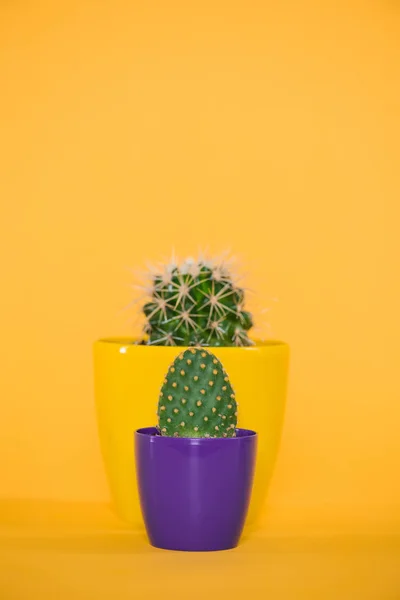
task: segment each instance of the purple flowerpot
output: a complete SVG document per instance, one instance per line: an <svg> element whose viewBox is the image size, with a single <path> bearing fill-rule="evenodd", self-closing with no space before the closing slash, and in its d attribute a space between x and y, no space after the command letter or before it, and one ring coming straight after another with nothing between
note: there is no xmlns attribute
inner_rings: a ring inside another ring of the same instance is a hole
<svg viewBox="0 0 400 600"><path fill-rule="evenodd" d="M231 549L237 546L243 529L251 493L256 454L257 434L251 430L237 429L237 436L233 438L176 438L157 435L156 428L143 428L135 431L135 446L136 468L141 508L150 543L155 547L172 550L193 551L211 551Z"/></svg>

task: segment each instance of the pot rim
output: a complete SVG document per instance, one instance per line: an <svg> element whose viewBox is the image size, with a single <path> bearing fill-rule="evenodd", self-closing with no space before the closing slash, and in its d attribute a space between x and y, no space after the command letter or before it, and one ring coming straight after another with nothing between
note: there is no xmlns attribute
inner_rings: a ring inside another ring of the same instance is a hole
<svg viewBox="0 0 400 600"><path fill-rule="evenodd" d="M117 346L128 346L140 349L149 348L157 349L157 351L161 351L174 349L182 352L186 349L194 347L195 346L179 346L153 345L136 343L141 339L137 337L119 336L112 336L96 339L95 344L113 344ZM260 348L285 347L289 346L286 342L276 339L261 340L257 339L253 339L254 345L250 346L200 346L210 351L222 349L226 351L236 351L238 350L250 352Z"/></svg>
<svg viewBox="0 0 400 600"><path fill-rule="evenodd" d="M157 428L153 426L149 427L144 427L136 429L134 433L135 437L148 438L151 443L165 443L173 441L173 443L180 444L184 444L190 446L221 442L239 443L244 440L257 439L258 435L256 431L245 428L236 428L236 432L240 432L241 435L233 437L203 438L183 437L179 437L156 435Z"/></svg>

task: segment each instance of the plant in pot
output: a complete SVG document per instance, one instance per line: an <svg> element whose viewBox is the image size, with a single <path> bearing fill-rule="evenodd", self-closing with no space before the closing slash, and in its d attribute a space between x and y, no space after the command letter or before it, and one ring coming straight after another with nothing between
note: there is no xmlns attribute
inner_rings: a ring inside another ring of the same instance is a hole
<svg viewBox="0 0 400 600"><path fill-rule="evenodd" d="M150 544L163 549L193 551L229 550L238 544L244 524L251 492L255 462L257 435L253 430L237 429L237 402L229 377L217 357L203 348L196 347L188 349L177 356L168 370L161 389L158 405L158 426L138 429L135 433L136 472L142 512Z"/></svg>
<svg viewBox="0 0 400 600"><path fill-rule="evenodd" d="M289 352L288 345L280 341L253 339L250 334L254 320L245 305L245 291L237 283L228 265L221 260L188 259L178 264L166 265L155 272L149 271L149 283L141 311L144 318L143 334L136 338L109 338L98 340L94 345L95 394L100 443L113 502L118 514L127 522L138 526L142 521L138 493L135 484L135 467L131 444L132 433L144 423L152 423L153 399L156 395L158 383L175 357L178 346L181 351L194 347L210 348L228 372L233 386L241 400L241 426L250 429L256 422L258 437L258 454L253 491L248 517L248 523L256 521L261 512L278 450L285 405Z"/></svg>

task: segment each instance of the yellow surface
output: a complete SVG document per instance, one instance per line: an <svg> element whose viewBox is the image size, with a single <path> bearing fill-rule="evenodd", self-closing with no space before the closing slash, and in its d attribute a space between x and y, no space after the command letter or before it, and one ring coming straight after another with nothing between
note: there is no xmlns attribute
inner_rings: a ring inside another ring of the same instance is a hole
<svg viewBox="0 0 400 600"><path fill-rule="evenodd" d="M238 548L229 552L191 554L158 550L149 546L142 531L129 531L112 516L106 505L40 503L2 503L0 530L0 597L4 600L72 600L98 600L143 598L200 599L240 598L250 594L256 599L272 598L276 600L397 600L400 596L400 529L385 530L372 519L360 530L359 523L347 524L340 533L321 523L319 531L304 529L304 515L296 514L296 525L292 514L290 523L285 515L276 516L275 525L247 534Z"/></svg>
<svg viewBox="0 0 400 600"><path fill-rule="evenodd" d="M157 423L156 410L160 387L170 365L179 353L177 348L134 346L131 339L113 339L99 341L94 344L96 402L101 446L114 499L120 515L133 525L142 521L137 491L133 447L133 432L140 427L153 426ZM249 521L253 521L260 515L274 464L280 439L286 396L289 349L286 344L272 342L248 348L214 348L214 352L222 362L229 375L238 403L240 427L257 430L258 436L257 460L253 492L249 513Z"/></svg>
<svg viewBox="0 0 400 600"><path fill-rule="evenodd" d="M291 344L292 357L288 404L280 453L269 495L270 514L303 510L311 527L327 509L333 530L340 529L340 514L346 522L373 514L395 522L400 513L399 249L400 17L398 2L353 0L288 2L207 0L197 1L50 0L45 3L22 0L0 4L0 196L1 200L0 495L4 498L32 498L108 502L108 492L100 455L94 412L91 346L101 336L133 335L134 310L121 310L131 299L132 268L169 253L173 244L179 254L194 254L201 245L219 252L229 246L242 258L248 286L258 293L248 295L262 331ZM110 560L117 570L120 557L97 556L91 562L65 563L63 575L83 579L83 569L102 574L102 560ZM279 575L292 585L281 554L277 568L268 567L269 553L264 558L271 587ZM297 568L321 578L321 563L306 551ZM365 581L385 582L386 570L378 560L377 572L365 567ZM137 568L131 556L123 557L126 581ZM30 563L15 585L29 585ZM55 562L49 584L42 569L43 585L57 585ZM235 567L225 586L233 585L238 576ZM271 305L270 314L257 310Z"/></svg>

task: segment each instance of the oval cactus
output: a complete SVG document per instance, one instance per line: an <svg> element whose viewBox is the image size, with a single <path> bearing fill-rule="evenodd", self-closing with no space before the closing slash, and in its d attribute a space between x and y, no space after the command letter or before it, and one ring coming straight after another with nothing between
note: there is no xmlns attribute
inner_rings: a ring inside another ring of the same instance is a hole
<svg viewBox="0 0 400 600"><path fill-rule="evenodd" d="M236 436L237 414L237 405L234 392L227 374L218 358L203 348L190 348L179 355L170 366L161 389L157 412L158 418L158 427L161 435L179 437L232 437Z"/></svg>
<svg viewBox="0 0 400 600"><path fill-rule="evenodd" d="M244 290L236 285L227 267L222 263L213 263L209 261L188 259L181 266L173 265L165 267L164 272L152 276L150 299L143 307L146 323L144 329L147 338L144 343L149 345L206 346L248 346L252 344L247 332L253 327L252 315L244 309Z"/></svg>

